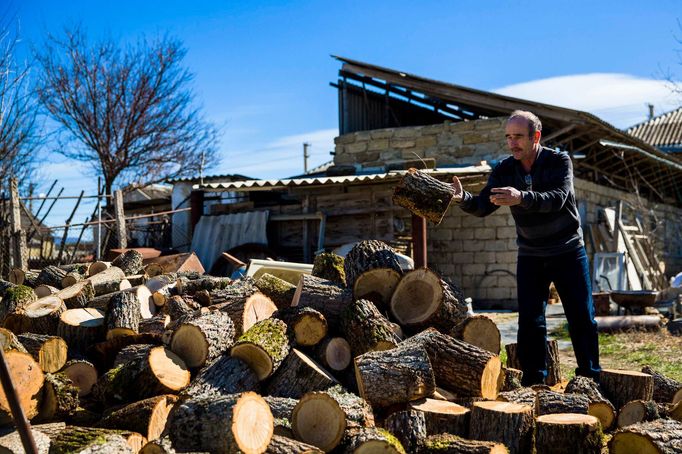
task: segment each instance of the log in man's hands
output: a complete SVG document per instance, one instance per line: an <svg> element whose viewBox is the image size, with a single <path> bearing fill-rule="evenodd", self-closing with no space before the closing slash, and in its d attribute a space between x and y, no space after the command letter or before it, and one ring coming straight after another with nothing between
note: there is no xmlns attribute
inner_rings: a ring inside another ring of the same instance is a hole
<svg viewBox="0 0 682 454"><path fill-rule="evenodd" d="M512 206L520 204L522 200L522 196L521 192L517 189L513 187L503 187L499 188L492 188L490 198L491 203L500 206Z"/></svg>

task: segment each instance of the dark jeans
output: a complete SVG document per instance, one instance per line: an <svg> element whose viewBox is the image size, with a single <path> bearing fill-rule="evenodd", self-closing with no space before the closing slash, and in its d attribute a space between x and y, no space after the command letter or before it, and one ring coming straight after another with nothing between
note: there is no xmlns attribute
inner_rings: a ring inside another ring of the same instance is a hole
<svg viewBox="0 0 682 454"><path fill-rule="evenodd" d="M568 323L571 338L578 367L575 374L598 379L600 370L597 325L594 319L594 307L592 299L591 283L589 264L584 247L575 251L551 257L518 256L517 273L518 300L519 308L518 353L523 371L523 385L542 383L547 375L546 350L547 335L545 313L550 283L554 283L561 300Z"/></svg>

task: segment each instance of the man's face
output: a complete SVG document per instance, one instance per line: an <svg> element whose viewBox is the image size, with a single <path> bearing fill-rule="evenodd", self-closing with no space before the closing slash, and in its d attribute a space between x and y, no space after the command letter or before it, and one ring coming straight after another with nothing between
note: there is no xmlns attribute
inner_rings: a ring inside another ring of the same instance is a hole
<svg viewBox="0 0 682 454"><path fill-rule="evenodd" d="M534 145L539 139L539 130L532 139L529 135L528 121L523 118L515 118L506 123L505 134L507 142L507 146L515 159L524 161L531 160L535 157L535 152Z"/></svg>

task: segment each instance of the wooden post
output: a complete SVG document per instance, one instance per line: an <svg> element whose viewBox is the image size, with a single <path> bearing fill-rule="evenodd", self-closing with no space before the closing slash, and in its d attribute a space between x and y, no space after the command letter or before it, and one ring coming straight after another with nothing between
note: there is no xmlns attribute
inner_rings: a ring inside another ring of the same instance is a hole
<svg viewBox="0 0 682 454"><path fill-rule="evenodd" d="M190 235L192 235L194 231L194 228L199 221L203 214L204 206L204 191L197 191L193 190L190 195L190 205L191 209L190 222Z"/></svg>
<svg viewBox="0 0 682 454"><path fill-rule="evenodd" d="M413 252L414 264L415 268L427 267L427 238L426 219L422 217L412 214L412 232Z"/></svg>
<svg viewBox="0 0 682 454"><path fill-rule="evenodd" d="M303 243L303 257L304 263L312 263L312 262L309 233L309 224L307 219L303 219L302 241ZM302 201L302 214L309 214L310 198L307 194Z"/></svg>
<svg viewBox="0 0 682 454"><path fill-rule="evenodd" d="M116 190L114 194L114 203L116 226L116 232L118 239L118 248L127 248L127 235L125 223L125 216L123 204L123 196L121 190Z"/></svg>
<svg viewBox="0 0 682 454"><path fill-rule="evenodd" d="M12 231L12 250L13 266L23 269L27 269L28 256L28 252L25 233L22 229L21 225L20 206L18 191L18 186L16 178L12 178L10 184L10 212Z"/></svg>

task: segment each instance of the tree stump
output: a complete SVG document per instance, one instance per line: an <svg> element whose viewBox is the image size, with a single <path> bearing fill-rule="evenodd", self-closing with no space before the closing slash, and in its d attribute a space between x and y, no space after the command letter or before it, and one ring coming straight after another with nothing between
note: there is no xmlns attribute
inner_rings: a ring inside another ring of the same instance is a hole
<svg viewBox="0 0 682 454"><path fill-rule="evenodd" d="M653 378L651 375L633 371L602 369L600 376L600 387L604 393L605 397L609 399L615 408L619 409L628 402L635 400L642 400L647 401L652 399L653 393Z"/></svg>
<svg viewBox="0 0 682 454"><path fill-rule="evenodd" d="M171 350L183 359L189 368L200 367L226 352L234 344L235 332L234 325L229 315L218 311L213 311L184 321L175 326L169 345Z"/></svg>
<svg viewBox="0 0 682 454"><path fill-rule="evenodd" d="M175 395L160 395L132 403L109 414L98 423L98 427L132 431L140 433L150 441L159 439L166 425L169 413L178 399Z"/></svg>
<svg viewBox="0 0 682 454"><path fill-rule="evenodd" d="M37 419L44 422L46 421L61 420L68 418L75 412L79 405L79 388L75 386L66 374L62 373L46 373L42 393L42 398L39 413Z"/></svg>
<svg viewBox="0 0 682 454"><path fill-rule="evenodd" d="M647 401L637 400L626 403L619 411L617 421L619 429L630 425L654 420L660 418L658 407L655 401Z"/></svg>
<svg viewBox="0 0 682 454"><path fill-rule="evenodd" d="M6 365L14 386L18 401L22 408L27 419L29 420L38 414L39 408L40 391L44 382L44 374L37 363L30 354L13 350L4 352ZM13 420L11 410L4 388L0 386L0 424L10 424Z"/></svg>
<svg viewBox="0 0 682 454"><path fill-rule="evenodd" d="M426 398L418 401L410 402L410 409L424 413L427 435L435 435L443 433L448 433L464 437L468 437L469 431L469 426L470 410L462 406L451 402Z"/></svg>
<svg viewBox="0 0 682 454"><path fill-rule="evenodd" d="M399 439L406 452L411 453L417 452L427 435L426 420L423 412L415 410L404 410L395 412L386 417L383 423L383 427L389 432Z"/></svg>
<svg viewBox="0 0 682 454"><path fill-rule="evenodd" d="M455 195L455 191L451 185L440 181L432 177L424 172L414 168L410 168L406 173L399 183L394 189L393 198L394 203L409 210L414 214L422 217L432 222L436 225L440 223L448 209Z"/></svg>
<svg viewBox="0 0 682 454"><path fill-rule="evenodd" d="M548 374L545 380L545 384L549 386L553 386L561 382L561 376L558 343L556 340L547 340L547 368ZM516 369L522 370L521 362L518 357L517 350L518 348L516 343L512 343L505 345L505 347L507 354L507 366Z"/></svg>
<svg viewBox="0 0 682 454"><path fill-rule="evenodd" d="M492 401L482 401L474 404L471 410L471 417L470 437L475 440L499 442L505 445L509 450L510 454L517 454L528 453L532 451L534 424L533 412L532 407L508 402Z"/></svg>
<svg viewBox="0 0 682 454"><path fill-rule="evenodd" d="M352 302L352 291L334 283L314 276L302 274L292 301L291 306L310 307L322 313L327 321L329 328L340 326L340 318L342 311Z"/></svg>
<svg viewBox="0 0 682 454"><path fill-rule="evenodd" d="M399 282L391 298L390 307L391 312L401 326L417 330L432 326L442 332L448 332L467 317L468 308L464 302L460 290L443 280L434 272L425 268L412 270L406 273Z"/></svg>
<svg viewBox="0 0 682 454"><path fill-rule="evenodd" d="M285 323L277 319L265 319L255 324L238 339L231 349L231 356L240 358L252 368L261 381L273 374L290 351L290 344L287 335L287 328Z"/></svg>
<svg viewBox="0 0 682 454"><path fill-rule="evenodd" d="M501 336L497 325L488 317L484 315L473 315L465 318L449 332L451 336L491 352L495 355L499 355L501 348Z"/></svg>
<svg viewBox="0 0 682 454"><path fill-rule="evenodd" d="M441 435L430 436L425 439L420 453L439 454L508 454L509 452L503 444L499 443L484 441L478 441L465 439L451 434L439 434Z"/></svg>
<svg viewBox="0 0 682 454"><path fill-rule="evenodd" d="M349 304L341 315L341 325L344 335L351 347L351 351L354 357L361 355L367 352L387 350L395 347L401 340L396 336L388 319L382 315L376 307L371 301L359 299Z"/></svg>
<svg viewBox="0 0 682 454"><path fill-rule="evenodd" d="M313 263L312 275L319 278L330 281L336 284L345 285L344 258L333 253L324 252L317 255L316 256Z"/></svg>
<svg viewBox="0 0 682 454"><path fill-rule="evenodd" d="M612 427L616 420L616 411L612 403L603 396L596 382L592 378L577 376L570 380L565 389L565 393L569 393L584 394L589 398L588 415L594 416L599 419L603 430L608 430Z"/></svg>
<svg viewBox="0 0 682 454"><path fill-rule="evenodd" d="M27 333L17 336L20 342L38 363L44 372L54 373L60 370L66 364L68 348L66 343L61 337Z"/></svg>
<svg viewBox="0 0 682 454"><path fill-rule="evenodd" d="M92 363L86 360L74 359L67 362L61 371L63 373L67 376L72 383L78 390L78 396L83 397L89 395L98 378L98 374L96 369Z"/></svg>
<svg viewBox="0 0 682 454"><path fill-rule="evenodd" d="M279 310L290 307L294 295L296 291L296 286L269 273L264 273L255 283L256 287L265 295L272 300Z"/></svg>
<svg viewBox="0 0 682 454"><path fill-rule="evenodd" d="M338 383L335 378L303 353L293 348L277 370L269 380L266 389L268 395L278 397L285 397L298 399L308 392L321 391L328 389Z"/></svg>
<svg viewBox="0 0 682 454"><path fill-rule="evenodd" d="M636 424L620 429L616 431L608 444L610 454L670 454L682 452L682 423L674 420L666 419L659 419L654 421Z"/></svg>
<svg viewBox="0 0 682 454"><path fill-rule="evenodd" d="M499 389L499 376L501 372L500 358L485 350L453 338L430 328L408 339L402 343L415 343L424 347L428 354L432 365L437 384L442 387L462 396L481 397L488 399L496 399Z"/></svg>
<svg viewBox="0 0 682 454"><path fill-rule="evenodd" d="M111 267L117 267L121 269L125 275L135 275L139 273L143 270L143 257L141 253L134 249L130 249L117 256L111 263Z"/></svg>
<svg viewBox="0 0 682 454"><path fill-rule="evenodd" d="M539 391L536 396L536 415L556 414L561 413L583 414L587 415L589 406L589 398L583 394L560 393L552 391Z"/></svg>
<svg viewBox="0 0 682 454"><path fill-rule="evenodd" d="M682 400L682 382L670 378L656 371L650 366L644 366L641 372L651 375L654 381L653 400L660 403L676 403Z"/></svg>
<svg viewBox="0 0 682 454"><path fill-rule="evenodd" d="M333 371L338 372L346 369L350 364L352 357L350 344L342 337L331 337L325 339L316 346L316 355L320 362L324 367Z"/></svg>
<svg viewBox="0 0 682 454"><path fill-rule="evenodd" d="M536 439L535 443L537 454L598 454L602 453L603 437L599 420L591 415L564 413L562 414L549 414L538 417L536 423Z"/></svg>
<svg viewBox="0 0 682 454"><path fill-rule="evenodd" d="M322 313L310 307L305 307L295 306L278 310L272 314L272 317L282 320L287 324L289 332L295 340L296 345L303 346L313 346L320 342L327 334L328 330L327 322Z"/></svg>

